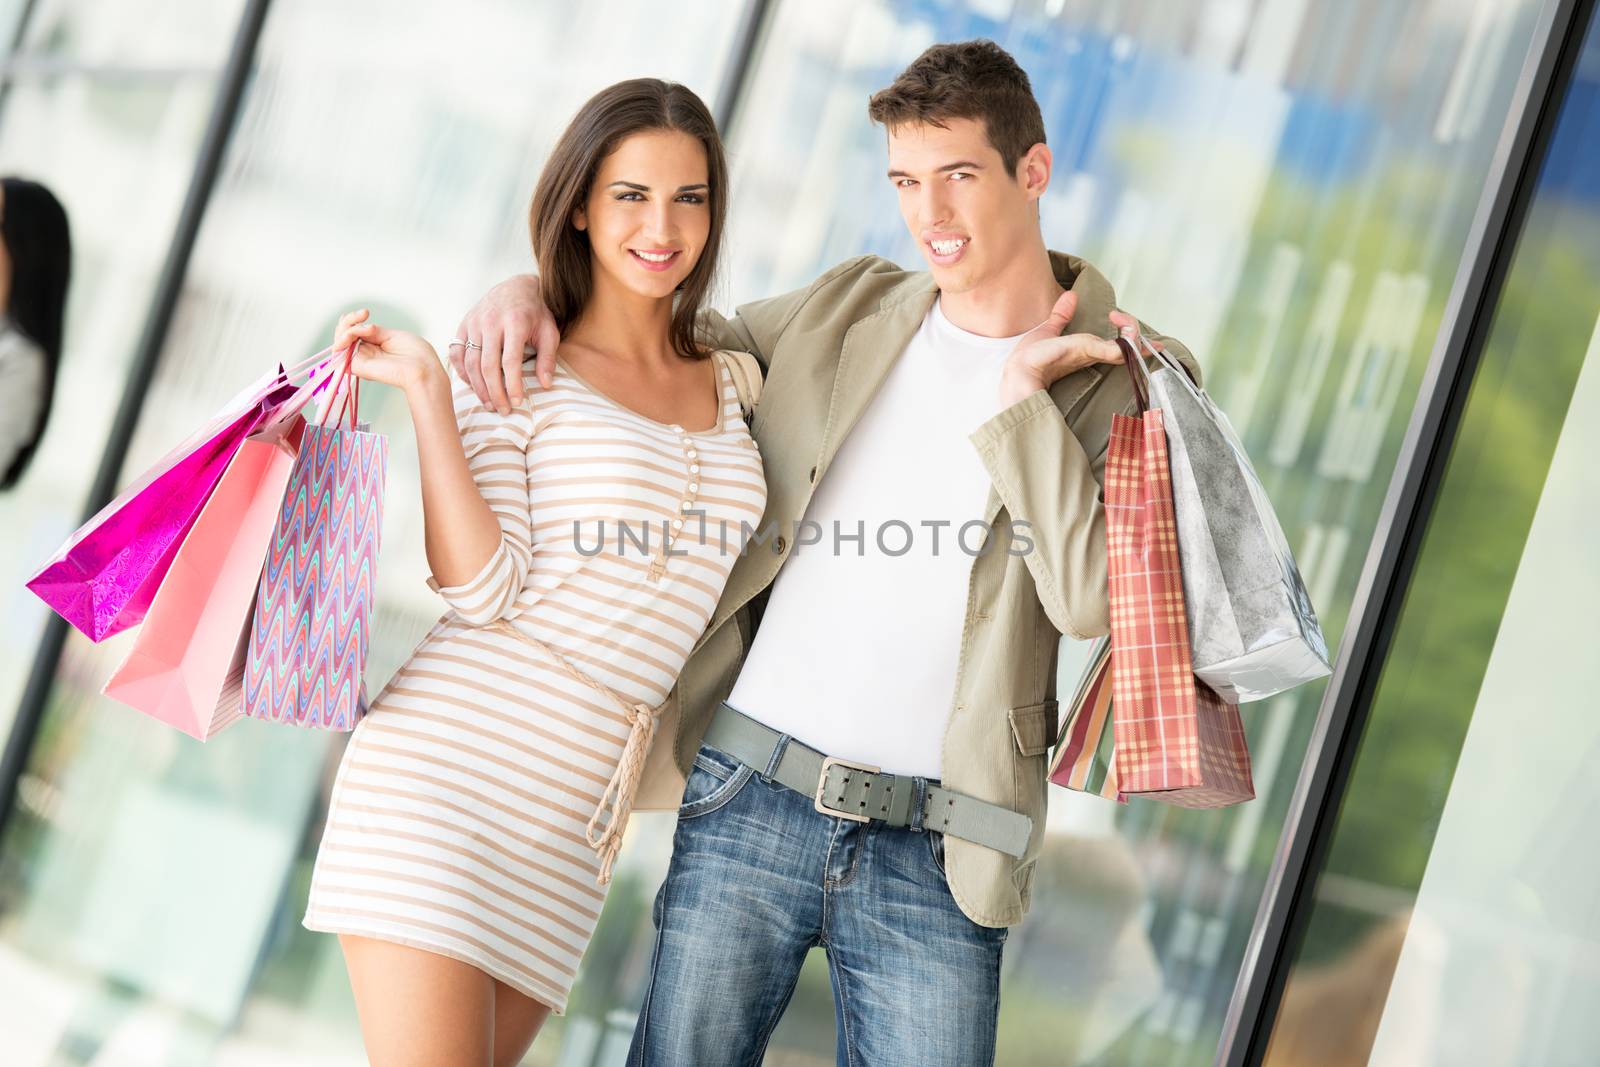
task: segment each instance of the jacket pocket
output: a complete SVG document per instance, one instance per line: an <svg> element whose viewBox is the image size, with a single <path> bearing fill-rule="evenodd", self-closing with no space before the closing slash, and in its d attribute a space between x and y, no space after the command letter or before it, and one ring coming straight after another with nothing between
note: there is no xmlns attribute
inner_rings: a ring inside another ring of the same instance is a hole
<svg viewBox="0 0 1600 1067"><path fill-rule="evenodd" d="M1058 702L1052 700L1037 704L1014 708L1008 710L1008 718L1017 752L1024 757L1039 756L1049 751L1057 739L1057 720Z"/></svg>

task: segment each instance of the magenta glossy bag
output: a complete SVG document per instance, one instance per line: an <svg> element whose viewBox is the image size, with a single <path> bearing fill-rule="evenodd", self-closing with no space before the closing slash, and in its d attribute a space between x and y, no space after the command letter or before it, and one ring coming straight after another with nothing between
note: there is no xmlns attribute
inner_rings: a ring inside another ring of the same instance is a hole
<svg viewBox="0 0 1600 1067"><path fill-rule="evenodd" d="M327 349L286 372L281 366L239 394L217 415L170 452L80 528L26 584L29 589L88 638L96 642L141 623L178 550L244 440L279 413L279 408L291 397L299 395L290 378L327 360Z"/></svg>

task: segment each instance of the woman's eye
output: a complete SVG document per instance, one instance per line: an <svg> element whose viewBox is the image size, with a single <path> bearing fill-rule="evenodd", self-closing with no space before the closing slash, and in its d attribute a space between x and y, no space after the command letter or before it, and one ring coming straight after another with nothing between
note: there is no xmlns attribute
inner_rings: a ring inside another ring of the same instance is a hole
<svg viewBox="0 0 1600 1067"><path fill-rule="evenodd" d="M685 194L679 197L679 201L692 204L701 204L705 203L705 198L699 194Z"/></svg>
<svg viewBox="0 0 1600 1067"><path fill-rule="evenodd" d="M642 195L636 192L630 191L619 194L616 199L620 201L629 201L627 200L639 201L643 199Z"/></svg>

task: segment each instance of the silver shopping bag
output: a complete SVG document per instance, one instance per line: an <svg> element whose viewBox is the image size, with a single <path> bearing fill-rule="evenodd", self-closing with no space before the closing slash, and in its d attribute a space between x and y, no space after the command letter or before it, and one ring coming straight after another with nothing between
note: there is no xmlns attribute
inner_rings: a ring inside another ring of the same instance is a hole
<svg viewBox="0 0 1600 1067"><path fill-rule="evenodd" d="M1259 700L1331 673L1326 643L1298 569L1271 504L1244 449L1227 418L1175 359L1144 342L1153 359L1133 361L1146 371L1150 407L1161 409L1168 440L1182 578L1194 673L1229 703Z"/></svg>

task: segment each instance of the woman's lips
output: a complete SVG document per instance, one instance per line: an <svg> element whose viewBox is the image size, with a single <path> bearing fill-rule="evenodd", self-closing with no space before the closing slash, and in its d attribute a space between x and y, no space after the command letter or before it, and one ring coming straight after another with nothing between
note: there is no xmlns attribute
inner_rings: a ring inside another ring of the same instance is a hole
<svg viewBox="0 0 1600 1067"><path fill-rule="evenodd" d="M640 250L628 249L629 253L636 264L647 270L658 272L670 269L682 253L676 250L646 250L642 255Z"/></svg>

